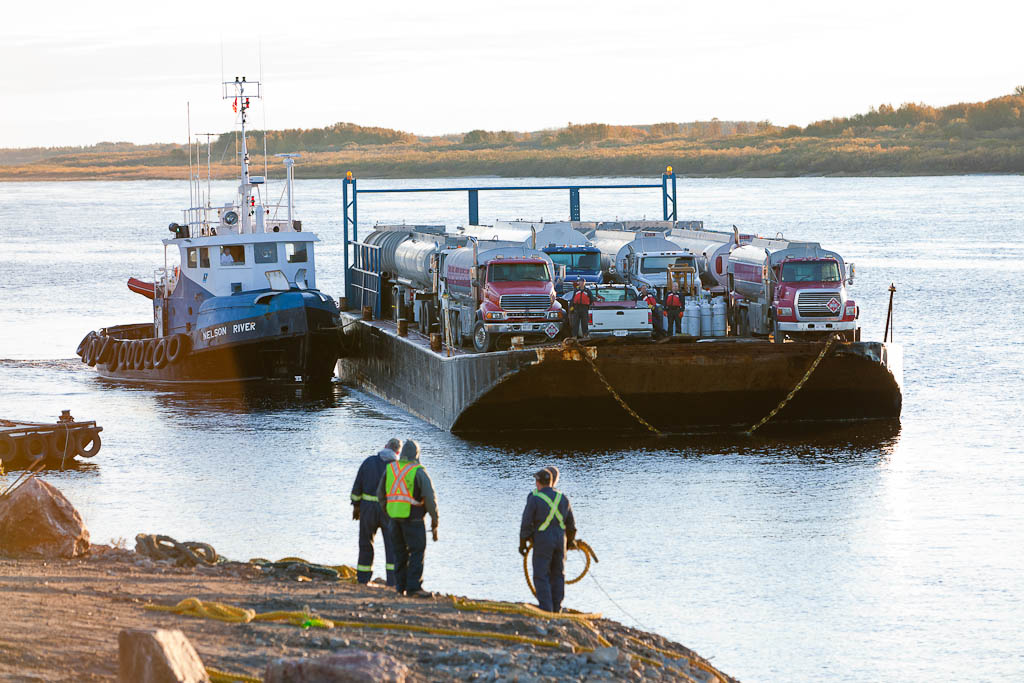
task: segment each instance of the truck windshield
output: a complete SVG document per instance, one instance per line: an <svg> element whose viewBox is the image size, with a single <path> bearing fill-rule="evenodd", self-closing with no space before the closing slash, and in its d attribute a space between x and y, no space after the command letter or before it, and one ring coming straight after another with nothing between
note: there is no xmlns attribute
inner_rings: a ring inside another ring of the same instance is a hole
<svg viewBox="0 0 1024 683"><path fill-rule="evenodd" d="M840 278L839 267L837 261L809 261L785 262L782 267L781 280L787 282L838 282Z"/></svg>
<svg viewBox="0 0 1024 683"><path fill-rule="evenodd" d="M631 288L625 287L597 287L595 293L599 301L612 302L635 302L637 299L636 291Z"/></svg>
<svg viewBox="0 0 1024 683"><path fill-rule="evenodd" d="M693 266L692 259L684 257L670 256L659 256L655 257L644 257L641 262L640 272L646 274L664 272L670 265Z"/></svg>
<svg viewBox="0 0 1024 683"><path fill-rule="evenodd" d="M557 252L548 254L552 260L557 265L564 265L571 270L576 270L597 271L600 267L600 258L598 253L590 252Z"/></svg>
<svg viewBox="0 0 1024 683"><path fill-rule="evenodd" d="M489 280L493 282L504 281L551 281L546 264L538 263L518 263L502 264L490 265L490 275Z"/></svg>

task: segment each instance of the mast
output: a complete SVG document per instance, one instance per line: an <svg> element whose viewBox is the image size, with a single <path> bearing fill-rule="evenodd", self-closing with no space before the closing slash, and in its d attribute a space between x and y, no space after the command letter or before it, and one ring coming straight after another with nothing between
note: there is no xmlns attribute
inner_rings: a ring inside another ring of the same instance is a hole
<svg viewBox="0 0 1024 683"><path fill-rule="evenodd" d="M246 131L247 112L250 106L250 98L260 99L260 81L248 82L244 76L240 78L236 76L234 82L223 82L224 90L223 99L233 99L233 109L240 113L241 133L241 174L239 192L241 199L241 223L239 227L239 233L253 233L253 216L255 209L255 201L249 173L249 157L247 148ZM254 92L246 93L247 86L252 88Z"/></svg>

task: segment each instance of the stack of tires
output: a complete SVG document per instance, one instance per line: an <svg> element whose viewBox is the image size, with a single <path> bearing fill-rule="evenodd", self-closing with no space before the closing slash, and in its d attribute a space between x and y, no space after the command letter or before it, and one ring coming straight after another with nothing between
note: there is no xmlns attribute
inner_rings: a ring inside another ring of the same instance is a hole
<svg viewBox="0 0 1024 683"><path fill-rule="evenodd" d="M30 465L42 457L50 467L69 463L77 456L91 458L97 454L101 446L100 432L102 427L92 426L56 426L46 431L37 431L21 433L0 432L0 460L5 468Z"/></svg>
<svg viewBox="0 0 1024 683"><path fill-rule="evenodd" d="M119 371L161 369L170 364L177 363L187 355L190 349L190 339L187 335L179 333L157 339L117 339L108 335L90 332L81 341L76 352L88 366L106 365L110 371Z"/></svg>

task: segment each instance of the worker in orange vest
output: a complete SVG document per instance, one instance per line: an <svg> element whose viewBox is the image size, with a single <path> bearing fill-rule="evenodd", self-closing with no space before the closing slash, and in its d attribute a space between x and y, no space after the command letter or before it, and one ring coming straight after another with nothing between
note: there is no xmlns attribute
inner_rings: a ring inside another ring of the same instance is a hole
<svg viewBox="0 0 1024 683"><path fill-rule="evenodd" d="M436 498L430 477L419 462L420 447L414 440L405 440L398 459L389 463L377 487L376 494L385 514L390 520L395 567L395 587L398 594L408 597L433 597L433 593L422 591L422 578L426 545L425 514L431 514L433 541L437 541L438 515Z"/></svg>
<svg viewBox="0 0 1024 683"><path fill-rule="evenodd" d="M667 320L667 334L670 336L677 332L681 333L681 326L682 310L684 305L683 300L677 289L675 287L665 295L665 309Z"/></svg>
<svg viewBox="0 0 1024 683"><path fill-rule="evenodd" d="M585 338L589 336L589 311L594 297L585 287L585 280L581 277L577 279L569 303L570 337Z"/></svg>
<svg viewBox="0 0 1024 683"><path fill-rule="evenodd" d="M647 304L650 310L653 323L653 332L656 337L660 337L662 333L662 325L661 317L662 311L659 303L657 299L648 289L647 285L641 285L639 295L639 299Z"/></svg>

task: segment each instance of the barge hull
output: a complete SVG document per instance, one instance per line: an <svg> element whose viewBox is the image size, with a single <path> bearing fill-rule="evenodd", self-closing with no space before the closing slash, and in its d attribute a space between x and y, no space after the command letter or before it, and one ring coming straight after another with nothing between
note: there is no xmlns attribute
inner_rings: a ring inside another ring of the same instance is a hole
<svg viewBox="0 0 1024 683"><path fill-rule="evenodd" d="M464 433L535 429L598 428L612 430L646 429L613 398L609 384L634 411L659 430L671 433L751 426L774 409L799 382L822 349L821 343L785 343L730 341L661 344L625 343L576 348L547 347L482 354L458 353L450 358L431 351L413 330L402 339L388 323L358 321L347 315L344 349L337 370L340 380L377 396L442 429ZM836 343L803 387L772 422L881 419L898 419L902 401L901 347L873 342Z"/></svg>

